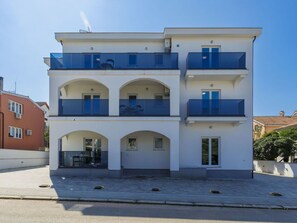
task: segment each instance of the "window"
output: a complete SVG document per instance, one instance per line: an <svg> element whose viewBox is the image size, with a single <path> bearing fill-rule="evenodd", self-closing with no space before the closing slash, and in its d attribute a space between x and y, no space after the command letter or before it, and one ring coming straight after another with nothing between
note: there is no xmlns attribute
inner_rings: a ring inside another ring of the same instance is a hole
<svg viewBox="0 0 297 223"><path fill-rule="evenodd" d="M9 100L8 104L8 108L10 112L11 111L18 114L22 114L23 112L23 108L22 104Z"/></svg>
<svg viewBox="0 0 297 223"><path fill-rule="evenodd" d="M154 149L157 150L163 150L163 138L155 138L154 141Z"/></svg>
<svg viewBox="0 0 297 223"><path fill-rule="evenodd" d="M128 138L128 150L137 150L136 142L136 138Z"/></svg>
<svg viewBox="0 0 297 223"><path fill-rule="evenodd" d="M209 166L218 166L219 164L219 138L211 137L209 138L202 138L202 165Z"/></svg>
<svg viewBox="0 0 297 223"><path fill-rule="evenodd" d="M137 63L137 55L129 55L129 65L135 66Z"/></svg>
<svg viewBox="0 0 297 223"><path fill-rule="evenodd" d="M22 130L21 128L17 128L15 127L9 126L8 132L8 136L14 138L22 139Z"/></svg>

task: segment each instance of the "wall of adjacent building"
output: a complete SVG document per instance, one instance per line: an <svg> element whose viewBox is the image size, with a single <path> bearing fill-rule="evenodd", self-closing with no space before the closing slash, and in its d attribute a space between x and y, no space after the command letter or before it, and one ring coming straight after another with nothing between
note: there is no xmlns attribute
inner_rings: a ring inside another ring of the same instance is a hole
<svg viewBox="0 0 297 223"><path fill-rule="evenodd" d="M49 163L49 152L39 151L28 151L22 150L4 149L0 149L0 170L7 169L19 168L24 167L28 167L41 166L48 165Z"/></svg>
<svg viewBox="0 0 297 223"><path fill-rule="evenodd" d="M0 95L1 99L1 107L0 111L4 113L4 148L8 149L29 150L39 150L43 148L44 144L44 112L37 105L33 103L30 99L13 95L7 94ZM9 99L19 103L23 105L23 113L21 119L16 119L14 112L9 111L8 104ZM22 128L23 135L22 139L13 138L8 136L9 126L17 127L18 128ZM26 135L26 129L32 130L32 135Z"/></svg>

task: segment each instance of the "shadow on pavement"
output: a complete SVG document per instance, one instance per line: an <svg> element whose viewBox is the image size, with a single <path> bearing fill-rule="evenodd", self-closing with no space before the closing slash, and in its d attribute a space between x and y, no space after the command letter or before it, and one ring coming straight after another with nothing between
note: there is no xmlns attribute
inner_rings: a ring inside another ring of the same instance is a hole
<svg viewBox="0 0 297 223"><path fill-rule="evenodd" d="M224 221L257 222L296 222L296 217L297 211L273 210L254 209L234 208L199 207L189 206L158 205L132 204L106 203L76 202L57 202L64 206L65 210L70 211L80 212L84 215L99 216L122 217L149 218L183 219L200 220Z"/></svg>

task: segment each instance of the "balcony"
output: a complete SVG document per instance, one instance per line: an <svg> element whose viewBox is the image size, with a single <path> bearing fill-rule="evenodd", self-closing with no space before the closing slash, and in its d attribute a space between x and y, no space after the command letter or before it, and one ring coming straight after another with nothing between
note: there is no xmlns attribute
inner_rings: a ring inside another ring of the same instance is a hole
<svg viewBox="0 0 297 223"><path fill-rule="evenodd" d="M193 99L189 99L187 106L188 108L187 123L202 122L224 122L236 124L241 124L246 120L245 116L244 99L227 99L213 100Z"/></svg>
<svg viewBox="0 0 297 223"><path fill-rule="evenodd" d="M107 116L109 115L108 108L109 99L59 99L59 116Z"/></svg>
<svg viewBox="0 0 297 223"><path fill-rule="evenodd" d="M134 100L124 99L120 99L120 116L170 116L170 100L168 99L138 99Z"/></svg>
<svg viewBox="0 0 297 223"><path fill-rule="evenodd" d="M153 69L162 70L167 70L178 69L178 53L50 53L50 69L53 70L155 70Z"/></svg>
<svg viewBox="0 0 297 223"><path fill-rule="evenodd" d="M60 151L59 154L59 167L62 168L107 168L108 164L108 151Z"/></svg>
<svg viewBox="0 0 297 223"><path fill-rule="evenodd" d="M235 81L243 79L248 73L246 66L246 53L242 52L221 52L217 53L189 53L187 59L187 68L186 77L187 79L208 80L222 80Z"/></svg>

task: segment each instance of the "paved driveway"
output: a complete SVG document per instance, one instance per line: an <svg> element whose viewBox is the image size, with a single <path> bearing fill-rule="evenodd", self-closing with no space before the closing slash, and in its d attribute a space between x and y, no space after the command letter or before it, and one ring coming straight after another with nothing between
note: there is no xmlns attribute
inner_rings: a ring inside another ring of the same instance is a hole
<svg viewBox="0 0 297 223"><path fill-rule="evenodd" d="M40 167L42 168L24 169L13 171L4 171L0 172L0 195L19 195L24 196L28 195L33 196L78 198L140 200L168 201L195 202L209 204L249 204L268 205L297 206L297 179L260 174L255 174L254 179L240 180L193 180L162 177L150 178L123 178L119 179L86 177L49 177L49 171L48 167ZM284 196L278 197L271 196L269 192L278 192ZM104 190L93 190L96 185L104 185ZM51 188L38 188L42 184L47 184L52 185ZM211 190L219 190L222 194L212 194L208 192ZM156 186L162 191L154 192L151 189Z"/></svg>

